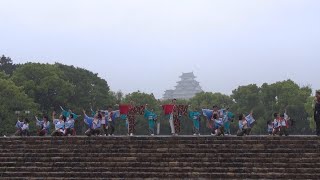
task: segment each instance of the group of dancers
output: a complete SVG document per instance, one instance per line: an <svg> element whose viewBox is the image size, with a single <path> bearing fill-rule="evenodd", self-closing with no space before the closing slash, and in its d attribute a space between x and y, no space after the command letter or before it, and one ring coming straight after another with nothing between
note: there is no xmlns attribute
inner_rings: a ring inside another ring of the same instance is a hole
<svg viewBox="0 0 320 180"><path fill-rule="evenodd" d="M160 135L160 121L158 120L158 116L152 108L148 109L148 105L136 106L132 103L119 105L119 110L113 110L113 106L109 106L106 110L92 111L89 116L84 109L83 112L83 120L88 128L84 134L88 136L113 136L115 131L116 119L122 119L126 121L127 134L130 136L134 136L135 130L136 116L141 115L148 121L149 136ZM180 134L181 119L183 116L189 118L193 123L193 135L200 136L200 127L201 117L205 117L206 121L206 125L210 130L212 136L222 136L231 134L230 125L234 120L235 116L228 108L222 109L214 105L212 109L204 109L197 111L190 111L190 105L177 105L176 99L173 99L171 104L162 105L163 112L165 116L169 121L172 136L176 136ZM62 111L58 118L56 112L52 112L52 123L54 126L54 131L50 133L51 124L47 115L44 115L41 120L35 116L39 136L46 136L51 134L51 136L76 136L75 124L82 115L78 115L69 110L65 110L61 107ZM286 113L280 116L279 113L274 113L275 120L271 122L268 122L268 133L271 135L288 135L288 130L287 132L289 118ZM243 114L239 114L239 128L237 132L237 136L244 136L249 135L256 121L253 116L253 112L247 115ZM16 124L16 136L29 136L29 119L25 119L22 121L18 120Z"/></svg>

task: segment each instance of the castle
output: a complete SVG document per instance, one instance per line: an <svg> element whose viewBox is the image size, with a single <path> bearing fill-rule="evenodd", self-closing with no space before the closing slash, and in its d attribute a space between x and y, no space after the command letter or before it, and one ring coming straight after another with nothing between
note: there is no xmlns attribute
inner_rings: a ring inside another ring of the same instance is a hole
<svg viewBox="0 0 320 180"><path fill-rule="evenodd" d="M177 85L176 85L174 90L166 90L164 95L163 98L164 99L175 99L173 98L180 99L189 99L193 97L198 93L199 93L203 91L198 81L195 80L196 77L193 72L189 72L191 73L184 73L180 76L181 80L177 82Z"/></svg>

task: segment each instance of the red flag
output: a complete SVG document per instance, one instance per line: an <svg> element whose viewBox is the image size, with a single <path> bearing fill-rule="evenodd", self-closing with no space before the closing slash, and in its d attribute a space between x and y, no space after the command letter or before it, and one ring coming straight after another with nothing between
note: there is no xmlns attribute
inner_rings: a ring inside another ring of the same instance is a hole
<svg viewBox="0 0 320 180"><path fill-rule="evenodd" d="M163 105L162 107L164 111L165 115L168 115L172 113L173 111L173 109L174 105Z"/></svg>
<svg viewBox="0 0 320 180"><path fill-rule="evenodd" d="M120 114L123 115L127 115L131 106L131 105L124 104L119 106Z"/></svg>

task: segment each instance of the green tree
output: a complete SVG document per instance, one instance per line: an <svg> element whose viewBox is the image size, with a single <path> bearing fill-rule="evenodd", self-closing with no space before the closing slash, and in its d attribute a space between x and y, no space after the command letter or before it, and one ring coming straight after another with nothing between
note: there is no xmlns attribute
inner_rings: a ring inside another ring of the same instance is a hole
<svg viewBox="0 0 320 180"><path fill-rule="evenodd" d="M70 99L75 91L74 86L69 82L65 79L61 78L63 72L55 66L50 64L30 63L22 65L14 71L12 78L16 85L22 87L27 95L32 98L40 105L41 111L49 113L55 109L59 109L59 106L70 105L67 103L71 103Z"/></svg>
<svg viewBox="0 0 320 180"><path fill-rule="evenodd" d="M16 69L17 65L13 64L13 62L10 57L7 57L3 55L2 56L0 59L0 71L4 71L6 74L11 75L12 75L13 71Z"/></svg>
<svg viewBox="0 0 320 180"><path fill-rule="evenodd" d="M61 78L72 84L73 88L72 95L68 98L69 103L69 107L77 110L78 111L83 108L87 109L91 106L96 109L104 109L111 105L111 106L115 105L117 100L117 96L112 92L111 92L107 82L96 74L82 68L77 68L73 66L69 66L57 63L55 65L58 69L62 71Z"/></svg>
<svg viewBox="0 0 320 180"><path fill-rule="evenodd" d="M21 113L21 117L19 118L29 118L31 121L33 115L38 113L37 111L38 105L30 98L25 94L22 88L16 86L5 74L1 73L0 74L0 125L1 123L0 131L0 135L10 135L14 133L15 129L15 124L17 120L17 118L15 114L15 111L20 111ZM24 114L25 111L29 111L32 113L30 114ZM33 125L31 129L33 132L35 128ZM34 126L34 123L30 123L33 124Z"/></svg>

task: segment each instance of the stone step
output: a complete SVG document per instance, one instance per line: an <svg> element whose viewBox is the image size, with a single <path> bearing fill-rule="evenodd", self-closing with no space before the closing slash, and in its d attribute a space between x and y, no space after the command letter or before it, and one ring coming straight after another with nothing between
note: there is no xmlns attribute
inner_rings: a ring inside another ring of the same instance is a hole
<svg viewBox="0 0 320 180"><path fill-rule="evenodd" d="M179 157L198 158L214 158L227 157L225 158L234 157L247 157L252 159L268 157L271 158L320 158L318 153L307 153L301 152L293 153L289 152L285 153L280 153L276 151L272 153L261 152L261 153L250 152L240 153L229 152L229 153L218 151L215 153L183 153L185 152L179 153L155 153L157 152L151 153L109 153L105 152L101 153L61 153L57 152L51 153L0 153L0 161L7 158L20 158L18 159L25 158L50 158L61 157L65 158L80 157L93 157L98 158L121 157L132 157L143 158L147 157L164 158L175 158Z"/></svg>
<svg viewBox="0 0 320 180"><path fill-rule="evenodd" d="M127 149L118 149L98 148L88 149L84 148L78 149L71 149L65 148L61 149L57 148L48 149L42 148L40 149L0 149L0 154L4 153L5 154L10 154L22 153L26 154L43 153L51 154L52 153L69 153L82 154L101 153L105 153L107 152L116 154L135 153L152 153L156 154L159 153L169 153L173 154L188 153L201 153L212 154L222 152L226 154L231 153L229 154L236 153L240 154L244 152L249 153L253 153L257 154L262 153L295 153L299 154L304 153L320 153L320 149L301 149L303 148L295 149L287 149L283 148L279 149L252 149L248 150L234 149L236 150L230 149L219 149L221 148L213 149L190 149L172 148L168 149L166 148L144 149L134 148L136 149L125 148Z"/></svg>
<svg viewBox="0 0 320 180"><path fill-rule="evenodd" d="M91 146L120 147L124 147L128 146L133 147L152 147L156 146L163 147L174 147L178 146L185 147L204 147L202 148L211 147L233 147L237 146L250 147L260 146L267 147L285 147L304 146L312 148L315 147L319 147L320 145L319 141L313 142L302 142L304 143L292 142L288 143L282 142L277 142L275 143L270 141L262 143L252 143L248 142L244 143L226 142L222 143L212 142L175 142L169 143L149 142L139 143L131 142L120 141L116 142L98 142L82 143L76 142L78 143L71 142L67 143L51 142L46 143L44 142L34 142L22 143L24 142L16 143L4 143L0 144L0 147L28 147L34 147L41 146L45 147L60 146L68 146L72 147L74 146L81 145L91 147Z"/></svg>
<svg viewBox="0 0 320 180"><path fill-rule="evenodd" d="M290 179L318 179L320 173L314 173L310 174L306 173L305 174L301 173L227 173L223 172L223 173L208 172L204 173L183 172L177 173L179 172L169 173L171 172L166 173L150 172L138 172L140 173L132 172L97 172L99 173L93 172L90 173L86 172L10 172L8 173L6 172L1 174L3 178L12 178L12 177L16 178L37 177L45 179L48 178L62 178L60 177L69 178L94 178L94 179L103 177L108 178L209 178L211 179L216 178L220 178L224 179L229 178L236 178L257 179L263 177L266 179L281 179L285 178Z"/></svg>
<svg viewBox="0 0 320 180"><path fill-rule="evenodd" d="M1 165L2 169L9 168L32 168L30 167L39 168L50 168L54 167L67 168L79 168L102 167L106 168L110 167L112 168L115 167L131 167L140 168L151 167L149 168L156 167L168 167L170 162L138 162L102 162L85 162L81 163L75 162L25 162L21 163L15 162L2 162ZM182 167L209 167L216 168L214 167L223 168L227 168L232 167L239 168L250 168L254 167L259 168L297 168L295 169L302 168L311 168L320 167L320 163L302 163L298 162L294 163L272 162L268 163L262 162L226 162L212 161L210 162L179 162L178 165Z"/></svg>
<svg viewBox="0 0 320 180"><path fill-rule="evenodd" d="M0 138L0 179L101 179L110 178L123 179L132 178L181 179L185 178L194 179L268 179L320 179L320 138L313 136L299 136L281 137L259 136L237 137L233 136L223 137L212 137L208 136L198 137L187 136L171 137L123 137L20 137Z"/></svg>
<svg viewBox="0 0 320 180"><path fill-rule="evenodd" d="M67 162L71 161L80 163L93 161L96 162L190 162L188 163L197 162L210 162L214 161L221 162L243 162L241 163L249 162L253 163L262 161L268 163L276 162L299 163L297 162L306 163L315 163L319 162L320 158L258 158L236 157L229 157L207 158L209 157L201 158L192 158L186 157L168 158L146 157L145 158L129 157L114 157L102 158L80 157L74 157L70 158L60 157L56 157L54 158L1 158L1 162L16 162L18 166L19 164L23 165L24 162L52 162L50 163L57 162Z"/></svg>
<svg viewBox="0 0 320 180"><path fill-rule="evenodd" d="M295 142L301 143L304 142L314 142L319 141L320 137L311 137L306 139L301 137L295 138L276 138L262 137L255 139L250 137L243 138L236 138L224 137L220 138L212 137L206 138L208 137L191 138L185 137L181 138L177 138L173 137L168 138L162 137L164 138L143 138L145 137L137 138L109 137L43 137L45 138L39 137L33 137L11 138L6 138L0 137L0 144L7 143L22 143L20 142L28 143L47 142L45 143L62 142L72 142L76 143L78 142L82 143L99 142L130 142L140 143L149 142L159 142L163 143L180 142L184 143L193 142L200 142L207 143L205 142L218 143L222 143L222 144L227 142L238 143L242 144L246 142L254 143L275 142L288 142L286 143Z"/></svg>
<svg viewBox="0 0 320 180"><path fill-rule="evenodd" d="M255 142L260 143L264 141L280 142L288 142L292 141L301 142L306 141L315 142L320 140L320 137L314 136L307 136L285 137L280 137L258 136L236 137L232 136L224 137L85 137L78 136L74 137L16 137L0 138L0 144L9 142L13 143L18 142L28 142L26 143L33 142L56 142L61 140L65 142L69 141L78 142L87 142L102 141L117 142L121 141L132 142L140 142L142 143L146 141L153 142L162 142L166 143L175 142L197 142L195 141L204 142L215 142L219 143L232 142L234 143L239 142L239 143L250 142L254 143Z"/></svg>
<svg viewBox="0 0 320 180"><path fill-rule="evenodd" d="M228 168L220 167L169 167L171 166L165 167L99 167L94 166L90 167L67 167L69 168L63 167L26 167L22 168L12 167L0 167L0 173L5 173L26 172L31 173L60 172L64 172L75 173L80 172L85 173L85 172L89 174L92 173L115 172L142 172L150 173L154 172L163 173L177 172L179 173L183 172L204 173L210 172L221 173L283 173L290 174L303 173L301 174L310 173L320 173L320 168L278 168L274 168L242 167L226 167Z"/></svg>

